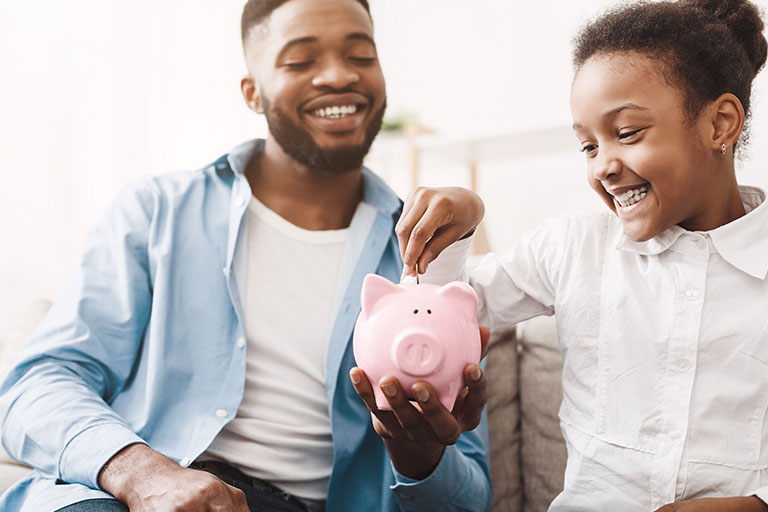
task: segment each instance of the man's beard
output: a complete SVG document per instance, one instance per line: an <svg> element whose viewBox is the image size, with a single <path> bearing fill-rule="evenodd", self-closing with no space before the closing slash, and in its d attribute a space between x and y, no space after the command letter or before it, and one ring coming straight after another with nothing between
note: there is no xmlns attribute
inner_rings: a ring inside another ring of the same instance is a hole
<svg viewBox="0 0 768 512"><path fill-rule="evenodd" d="M329 149L320 148L313 139L310 133L298 126L282 111L270 103L266 98L262 97L266 118L270 133L286 154L298 162L306 166L328 174L341 174L362 168L363 161L381 127L386 107L386 101L375 114L366 128L364 142L358 145Z"/></svg>

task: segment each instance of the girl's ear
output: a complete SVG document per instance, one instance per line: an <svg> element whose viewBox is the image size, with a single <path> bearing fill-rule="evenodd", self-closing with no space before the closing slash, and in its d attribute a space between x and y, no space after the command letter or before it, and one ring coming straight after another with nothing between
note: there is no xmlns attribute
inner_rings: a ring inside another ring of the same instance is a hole
<svg viewBox="0 0 768 512"><path fill-rule="evenodd" d="M248 107L253 111L260 114L264 113L259 91L254 79L250 76L246 76L241 79L241 91L244 99Z"/></svg>
<svg viewBox="0 0 768 512"><path fill-rule="evenodd" d="M742 131L745 121L745 115L743 107L739 99L733 93L724 93L713 102L713 131L712 150L722 152L723 144L726 149L730 149L737 141Z"/></svg>

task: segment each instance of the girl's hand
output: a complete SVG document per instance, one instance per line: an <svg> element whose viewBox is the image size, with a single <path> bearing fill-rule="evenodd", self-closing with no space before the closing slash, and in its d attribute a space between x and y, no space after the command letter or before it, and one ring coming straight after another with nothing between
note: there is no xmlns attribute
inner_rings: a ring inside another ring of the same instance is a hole
<svg viewBox="0 0 768 512"><path fill-rule="evenodd" d="M755 496L747 497L719 498L709 498L692 500L668 504L656 510L656 512L732 512L764 512L768 511L768 506L760 499Z"/></svg>
<svg viewBox="0 0 768 512"><path fill-rule="evenodd" d="M416 275L415 265L418 261L419 273L424 273L428 265L432 261L449 245L472 234L484 216L484 205L479 196L470 190L458 187L434 188L418 187L411 192L406 199L402 214L395 228L398 237L405 275Z"/></svg>

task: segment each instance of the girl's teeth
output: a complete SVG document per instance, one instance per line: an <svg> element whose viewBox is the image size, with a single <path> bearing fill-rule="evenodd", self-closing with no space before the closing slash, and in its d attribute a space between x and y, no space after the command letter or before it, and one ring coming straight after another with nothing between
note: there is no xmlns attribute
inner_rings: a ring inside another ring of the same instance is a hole
<svg viewBox="0 0 768 512"><path fill-rule="evenodd" d="M625 207L635 204L641 200L648 194L645 190L640 192L636 192L629 197L626 197L626 195L622 195L620 200L617 196L617 201L619 202L620 206Z"/></svg>
<svg viewBox="0 0 768 512"><path fill-rule="evenodd" d="M638 187L640 188L630 190L622 194L615 196L615 198L619 204L623 207L629 206L639 201L644 198L647 193L647 187L645 186Z"/></svg>
<svg viewBox="0 0 768 512"><path fill-rule="evenodd" d="M334 119L344 117L356 113L357 109L357 105L345 105L343 106L336 106L328 107L317 109L311 113L312 115L323 118L329 118Z"/></svg>

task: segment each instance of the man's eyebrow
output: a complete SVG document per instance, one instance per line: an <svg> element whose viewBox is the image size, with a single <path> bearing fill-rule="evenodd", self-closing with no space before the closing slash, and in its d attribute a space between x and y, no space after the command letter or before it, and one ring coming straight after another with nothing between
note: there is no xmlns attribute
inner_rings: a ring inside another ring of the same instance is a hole
<svg viewBox="0 0 768 512"><path fill-rule="evenodd" d="M318 41L317 37L309 36L295 39L289 41L282 47L277 56L277 60L280 60L287 51L291 48L298 45L315 43Z"/></svg>
<svg viewBox="0 0 768 512"><path fill-rule="evenodd" d="M626 103L603 113L600 118L607 119L611 119L615 117L620 113L625 110L635 110L643 112L649 111L650 109L636 104L630 103ZM580 123L575 123L571 126L575 130L583 127Z"/></svg>
<svg viewBox="0 0 768 512"><path fill-rule="evenodd" d="M354 32L356 33L351 33L346 36L346 40L360 40L368 42L375 47L375 43L373 39L369 34L362 32Z"/></svg>

